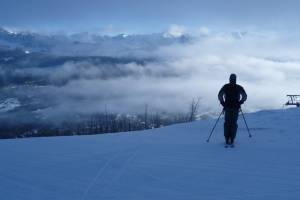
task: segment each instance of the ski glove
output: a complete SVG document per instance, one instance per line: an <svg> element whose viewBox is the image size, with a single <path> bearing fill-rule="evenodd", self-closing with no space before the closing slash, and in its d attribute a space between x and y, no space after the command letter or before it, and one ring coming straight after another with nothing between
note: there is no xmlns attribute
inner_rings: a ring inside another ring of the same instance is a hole
<svg viewBox="0 0 300 200"><path fill-rule="evenodd" d="M241 100L239 103L240 105L244 104L245 101Z"/></svg>
<svg viewBox="0 0 300 200"><path fill-rule="evenodd" d="M220 101L220 103L224 108L225 106L225 102L224 101Z"/></svg>

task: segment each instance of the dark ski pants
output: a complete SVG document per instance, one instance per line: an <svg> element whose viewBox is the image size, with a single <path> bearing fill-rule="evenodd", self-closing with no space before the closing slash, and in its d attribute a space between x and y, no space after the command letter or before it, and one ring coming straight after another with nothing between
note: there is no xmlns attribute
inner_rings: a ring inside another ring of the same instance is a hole
<svg viewBox="0 0 300 200"><path fill-rule="evenodd" d="M225 108L225 117L224 130L224 134L226 142L227 143L233 143L236 136L238 126L237 123L239 113L239 109L237 108Z"/></svg>

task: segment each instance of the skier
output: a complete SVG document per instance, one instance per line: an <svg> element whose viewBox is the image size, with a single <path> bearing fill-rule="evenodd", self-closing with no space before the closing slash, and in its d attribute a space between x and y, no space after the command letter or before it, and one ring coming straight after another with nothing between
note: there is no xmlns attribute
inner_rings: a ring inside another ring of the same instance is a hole
<svg viewBox="0 0 300 200"><path fill-rule="evenodd" d="M247 99L247 95L243 87L237 84L236 83L237 76L235 74L231 74L229 79L229 83L224 85L219 92L218 97L220 103L224 108L225 113L224 134L226 145L230 145L233 147L234 143L234 139L235 139L238 126L237 123L239 112L240 107Z"/></svg>

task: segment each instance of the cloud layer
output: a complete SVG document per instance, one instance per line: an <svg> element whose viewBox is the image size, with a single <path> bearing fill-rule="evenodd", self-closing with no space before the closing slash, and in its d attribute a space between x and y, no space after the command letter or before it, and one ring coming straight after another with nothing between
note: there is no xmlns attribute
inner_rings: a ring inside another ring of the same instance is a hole
<svg viewBox="0 0 300 200"><path fill-rule="evenodd" d="M222 33L212 34L206 38L201 38L192 44L188 45L175 46L163 48L159 54L163 57L168 57L170 61L168 65L173 67L173 70L182 75L186 79L177 84L185 85L185 95L190 98L194 95L199 94L202 98L202 102L207 108L215 109L217 106L216 96L220 87L227 82L230 73L236 73L238 76L238 82L245 87L249 97L246 108L250 110L276 108L280 108L285 102L285 94L298 94L299 88L297 84L300 80L299 40L292 36L283 36L278 33L270 32L232 32L230 33Z"/></svg>
<svg viewBox="0 0 300 200"><path fill-rule="evenodd" d="M37 98L41 98L51 106L45 108L38 111L39 114L47 119L54 119L63 118L79 113L87 114L104 111L105 107L114 112L127 113L142 113L146 104L152 112L187 112L192 99L200 97L200 113L213 112L218 112L221 108L217 100L218 91L228 80L230 73L236 73L238 77L238 83L242 85L248 94L248 100L244 106L245 111L257 111L255 110L281 108L286 100L285 94L299 94L300 70L300 56L299 40L292 35L284 35L274 32L245 32L241 31L227 32L215 32L203 27L195 33L196 37L190 43L180 43L161 47L155 50L151 50L144 55L156 59L142 63L131 62L126 64L106 65L96 64L88 61L68 62L59 67L44 69L32 68L20 69L14 73L27 74L34 76L47 76L51 84L40 87L26 88L21 92L27 95Z"/></svg>

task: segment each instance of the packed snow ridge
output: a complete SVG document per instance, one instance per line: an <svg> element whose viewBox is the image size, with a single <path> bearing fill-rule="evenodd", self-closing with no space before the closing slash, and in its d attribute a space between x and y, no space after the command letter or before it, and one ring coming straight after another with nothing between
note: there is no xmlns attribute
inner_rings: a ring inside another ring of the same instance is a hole
<svg viewBox="0 0 300 200"><path fill-rule="evenodd" d="M249 138L244 124L240 117L236 148L225 149L223 145L222 123L219 123L210 143L205 142L215 120L205 120L184 124L180 124L153 130L126 133L85 136L0 140L0 157L1 161L0 174L0 193L2 198L8 200L94 200L99 199L112 200L141 200L145 199L166 200L218 200L222 199L239 200L297 200L300 196L300 164L299 125L300 109L289 109L285 110L265 111L245 115L253 137Z"/></svg>

